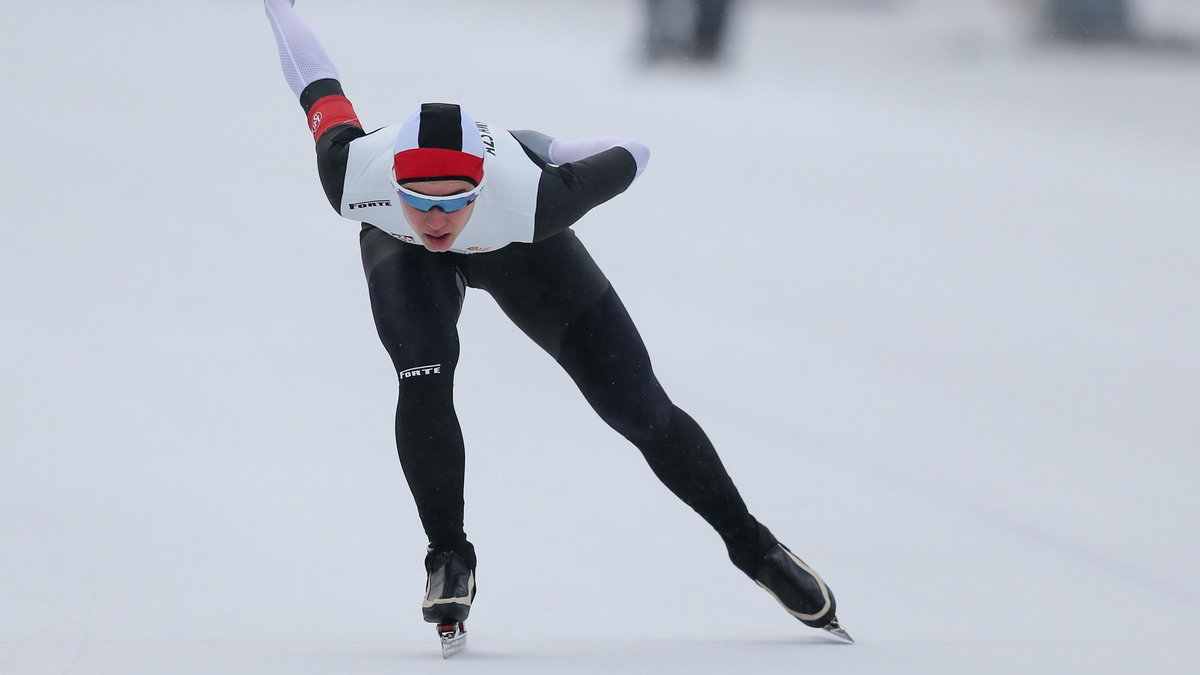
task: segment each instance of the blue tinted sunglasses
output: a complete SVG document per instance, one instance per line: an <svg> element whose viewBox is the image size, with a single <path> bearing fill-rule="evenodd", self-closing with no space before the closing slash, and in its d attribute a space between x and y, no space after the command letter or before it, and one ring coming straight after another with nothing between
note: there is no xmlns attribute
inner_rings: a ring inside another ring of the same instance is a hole
<svg viewBox="0 0 1200 675"><path fill-rule="evenodd" d="M393 183L400 198L410 206L423 212L427 212L435 207L439 207L446 213L451 213L463 209L477 199L483 187L483 183L468 192L460 193L444 196L435 196L418 193L407 189L400 185Z"/></svg>

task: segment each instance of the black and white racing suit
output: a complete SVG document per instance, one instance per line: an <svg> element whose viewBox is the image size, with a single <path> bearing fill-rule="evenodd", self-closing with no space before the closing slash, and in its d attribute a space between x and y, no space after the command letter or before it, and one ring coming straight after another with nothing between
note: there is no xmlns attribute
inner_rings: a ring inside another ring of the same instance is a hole
<svg viewBox="0 0 1200 675"><path fill-rule="evenodd" d="M280 48L285 74L302 104L315 137L320 178L331 205L341 216L362 222L360 245L376 326L400 379L395 429L399 458L432 549L458 551L474 565L475 553L464 533L464 442L453 401L454 377L459 354L457 323L467 287L481 289L491 294L506 315L563 367L601 418L638 448L661 481L708 522L723 539L735 564L753 578L753 567L776 540L751 516L707 436L692 418L672 403L653 373L647 350L619 297L571 228L586 212L626 190L645 166L649 150L631 140L606 138L562 141L531 131L510 131L478 123L486 148L483 190L470 220L449 253L428 252L404 220L388 177L395 126L366 133L344 96L335 68L287 0L265 0Z"/></svg>

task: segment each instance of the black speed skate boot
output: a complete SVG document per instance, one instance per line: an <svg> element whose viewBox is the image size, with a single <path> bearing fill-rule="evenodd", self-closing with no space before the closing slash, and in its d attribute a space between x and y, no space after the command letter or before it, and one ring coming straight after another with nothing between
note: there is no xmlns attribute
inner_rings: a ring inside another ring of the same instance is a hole
<svg viewBox="0 0 1200 675"><path fill-rule="evenodd" d="M469 613L476 591L474 569L474 562L467 559L455 551L431 551L426 556L425 564L428 575L426 595L422 604L423 616L426 622L440 624L456 624L465 621Z"/></svg>
<svg viewBox="0 0 1200 675"><path fill-rule="evenodd" d="M754 580L769 593L790 613L807 626L824 629L839 638L852 643L853 639L839 625L835 614L836 602L833 594L818 574L786 547L777 542L759 561Z"/></svg>

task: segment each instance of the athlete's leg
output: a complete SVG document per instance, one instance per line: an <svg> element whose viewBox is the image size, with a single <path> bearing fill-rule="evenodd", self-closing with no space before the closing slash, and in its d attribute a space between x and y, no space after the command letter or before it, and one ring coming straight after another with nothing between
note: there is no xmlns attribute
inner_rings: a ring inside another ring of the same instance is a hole
<svg viewBox="0 0 1200 675"><path fill-rule="evenodd" d="M761 557L775 542L769 532L752 517L705 433L691 417L673 404L655 377L645 345L619 298L574 233L569 230L537 244L507 249L468 260L473 284L490 292L508 316L561 364L602 419L640 449L655 474L674 494L700 514L722 537L735 564L750 576Z"/></svg>
<svg viewBox="0 0 1200 675"><path fill-rule="evenodd" d="M379 336L398 373L399 389L395 426L398 455L432 549L457 551L475 567L474 551L464 537L463 521L464 447L462 433L453 403L453 379L460 348L456 324L461 311L464 289L456 264L459 255L429 252L421 247L400 242L375 227L365 226L360 239L372 308Z"/></svg>
<svg viewBox="0 0 1200 675"><path fill-rule="evenodd" d="M559 361L600 416L640 450L657 477L677 496L701 515L721 536L734 563L749 575L763 555L775 542L771 534L752 517L708 437L694 419L671 402L654 375L647 351L627 311L611 287L608 293L583 314L571 322L564 334Z"/></svg>

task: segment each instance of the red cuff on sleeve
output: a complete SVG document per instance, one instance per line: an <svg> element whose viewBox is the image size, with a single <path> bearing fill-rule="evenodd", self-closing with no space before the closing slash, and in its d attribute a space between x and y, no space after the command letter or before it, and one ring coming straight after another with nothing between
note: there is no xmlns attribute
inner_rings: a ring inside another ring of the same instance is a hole
<svg viewBox="0 0 1200 675"><path fill-rule="evenodd" d="M309 127L314 136L314 140L319 140L322 135L330 129L340 124L351 123L361 128L361 124L358 119L349 100L343 96L333 95L321 98L309 109Z"/></svg>

